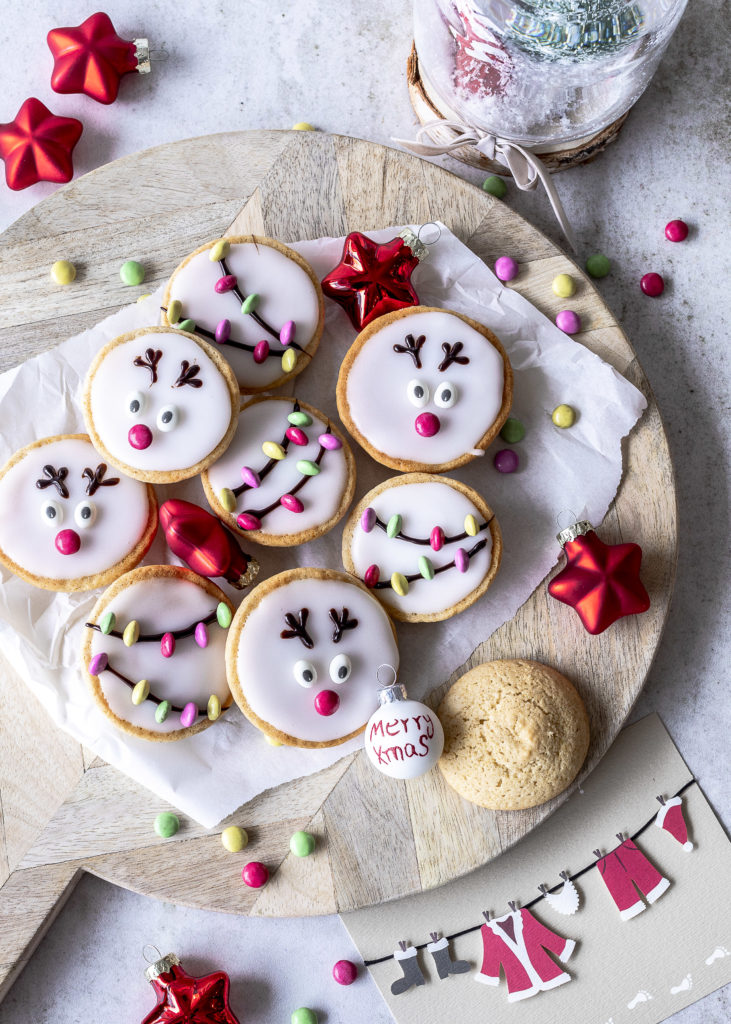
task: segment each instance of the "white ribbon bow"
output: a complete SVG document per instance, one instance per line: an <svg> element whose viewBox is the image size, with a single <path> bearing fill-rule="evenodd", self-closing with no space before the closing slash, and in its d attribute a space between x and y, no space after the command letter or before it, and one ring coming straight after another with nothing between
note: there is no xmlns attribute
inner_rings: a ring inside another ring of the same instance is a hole
<svg viewBox="0 0 731 1024"><path fill-rule="evenodd" d="M418 155L431 156L445 155L465 146L473 146L490 160L498 159L507 166L519 189L526 191L535 189L540 179L549 198L555 215L572 249L576 252L577 248L573 232L552 179L545 166L535 154L516 143L491 134L480 134L477 130L457 121L437 119L419 126L416 140L392 139ZM437 128L448 128L460 133L447 144L435 143L428 133Z"/></svg>

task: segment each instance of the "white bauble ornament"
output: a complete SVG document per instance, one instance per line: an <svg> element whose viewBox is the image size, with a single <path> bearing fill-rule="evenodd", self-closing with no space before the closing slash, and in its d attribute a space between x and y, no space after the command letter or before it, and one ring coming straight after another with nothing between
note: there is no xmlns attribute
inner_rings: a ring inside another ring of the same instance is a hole
<svg viewBox="0 0 731 1024"><path fill-rule="evenodd" d="M399 779L413 779L426 773L436 764L443 750L444 740L443 728L435 712L423 703L408 699L405 687L399 683L382 689L378 694L380 705L368 721L365 731L365 748L369 759L374 766L385 775Z"/></svg>

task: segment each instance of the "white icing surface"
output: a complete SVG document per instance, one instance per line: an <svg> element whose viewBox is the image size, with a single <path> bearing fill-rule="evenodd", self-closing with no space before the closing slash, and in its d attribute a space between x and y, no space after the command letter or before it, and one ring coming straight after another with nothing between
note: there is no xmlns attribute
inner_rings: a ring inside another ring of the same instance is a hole
<svg viewBox="0 0 731 1024"><path fill-rule="evenodd" d="M370 337L355 359L349 373L346 394L353 422L372 446L388 456L435 466L450 462L474 448L496 418L501 407L504 378L502 357L483 335L447 311L418 313L393 321ZM438 433L431 437L420 437L414 426L416 415L429 412L438 416L441 425ZM409 333L416 338L425 334L426 340L420 351L421 369L417 368L411 355L393 351L394 344L403 345ZM444 343L464 343L460 354L470 360L464 365L453 362L443 372L437 369L445 355L440 346ZM435 403L435 393L447 380L458 389L458 399L449 409ZM410 401L407 393L410 382L417 380L429 388L429 400L418 408Z"/></svg>
<svg viewBox="0 0 731 1024"><path fill-rule="evenodd" d="M142 334L111 349L97 368L91 386L91 408L93 423L104 445L113 457L139 470L163 472L188 469L209 455L224 437L231 421L231 400L227 382L215 364L196 341L172 329L164 333ZM143 424L152 431L152 443L146 449L136 450L128 440L129 429L136 424ZM198 389L188 385L175 387L184 360L201 367L198 377L203 383ZM134 366L135 357L143 357L147 347L164 352L157 366L157 382L153 384L151 372L144 366ZM177 411L177 423L173 429L163 430L158 424L159 413L169 405ZM132 395L141 396L145 404L136 415L129 412L129 400Z"/></svg>
<svg viewBox="0 0 731 1024"><path fill-rule="evenodd" d="M224 486L232 489L242 484L241 467L246 465L258 472L269 462L261 449L262 442L271 441L281 444L290 425L286 417L294 409L294 400L269 399L248 406L240 413L237 431L231 444L223 455L206 473L216 495ZM317 528L328 521L337 511L348 482L348 469L343 448L336 450L326 450L320 462L320 474L306 478L306 483L296 494L305 507L301 513L294 513L279 505L262 519L262 532L279 536ZM326 431L327 421L311 414L313 421L311 426L301 428L310 440L306 446L299 446L290 441L286 455L262 481L260 488L245 490L237 499L236 512L261 510L291 491L303 478L296 467L297 461L304 459L315 461L319 451L318 436Z"/></svg>
<svg viewBox="0 0 731 1024"><path fill-rule="evenodd" d="M89 481L81 476L87 466L93 473L104 460L87 440L64 438L33 449L0 479L0 546L10 559L31 574L56 580L65 579L74 580L102 573L124 558L141 539L149 518L149 505L146 485L123 475L111 465L107 465L106 479L119 478L118 485L99 486L91 497L86 491ZM70 497L63 498L55 485L40 489L36 487L36 481L44 478L43 467L48 464L69 469L65 481ZM82 544L75 554L63 555L55 547L55 537L63 529L75 530ZM97 509L93 524L85 529L80 528L73 513L82 502L91 502ZM59 509L55 522L43 517L42 510L47 501L54 501Z"/></svg>
<svg viewBox="0 0 731 1024"><path fill-rule="evenodd" d="M260 364L254 362L252 353L225 345L221 345L221 352L230 363L242 388L264 388L283 375L281 356L285 348L250 316L241 314L241 303L233 292L219 294L214 291L215 282L223 275L220 264L209 259L209 250L204 250L175 272L170 284L170 298L181 300L183 316L194 320L196 324L214 333L219 320L228 319L231 325L230 340L253 345L265 339L278 358L270 357ZM264 244L243 243L232 245L225 262L229 273L235 275L242 295L258 294L261 299L256 311L277 333L288 320L296 323L295 341L303 348L309 343L319 323L319 303L318 294L309 276L300 266L277 249ZM309 357L298 355L297 369L304 369L310 362Z"/></svg>
<svg viewBox="0 0 731 1024"><path fill-rule="evenodd" d="M225 647L227 631L214 622L207 626L209 640L207 648L199 648L193 637L177 640L175 652L171 658L162 657L159 642L139 642L127 648L122 640L93 630L92 655L102 651L108 654L110 665L133 681L148 679L152 694L182 708L188 701L193 701L204 715L210 694L215 693L223 704L229 697L225 668ZM203 619L217 608L218 600L190 580L170 578L155 578L137 581L115 596L105 607L105 611L113 611L117 620L115 629L121 632L130 620L137 619L142 634L177 630ZM137 707L131 703L131 688L106 670L98 678L112 712L136 726L159 733L171 733L181 729L179 713L171 711L166 721L160 725L155 719L156 704L149 699Z"/></svg>
<svg viewBox="0 0 731 1024"><path fill-rule="evenodd" d="M247 701L256 715L282 732L304 740L328 742L350 734L364 725L377 706L377 668L385 662L398 669L398 651L389 619L377 601L359 587L341 580L299 579L278 587L266 595L249 615L240 635L237 659L238 676ZM314 644L313 649L307 649L299 638L282 639L279 634L288 628L283 616L289 611L298 616L302 608L308 608L307 630ZM332 641L334 627L328 612L333 607L340 614L344 606L359 623L355 629L344 631L339 644ZM321 690L336 690L341 702L337 711L328 717L317 714L313 701ZM347 681L339 685L332 682L329 670L331 660L345 653L352 661L352 672ZM318 678L313 686L306 688L297 682L293 673L294 664L303 659L315 666Z"/></svg>
<svg viewBox="0 0 731 1024"><path fill-rule="evenodd" d="M402 597L389 587L373 591L387 607L396 607L408 614L430 614L437 613L463 600L482 582L490 566L492 555L492 537L488 528L475 535L445 545L437 552L428 545L416 545L396 537L391 539L378 525L368 534L357 523L353 534L351 553L357 575L362 579L371 563L379 565L381 581L388 581L395 570L407 575L419 572L418 560L421 555L428 557L435 569L454 560L455 554L460 547L467 551L483 538L487 539L486 546L470 558L467 573L460 573L455 566L435 576L431 581L421 578L410 583L408 594ZM465 494L443 483L432 482L407 484L386 489L372 499L370 505L384 524L396 513L402 515L402 531L412 537L428 538L434 526L440 525L446 536L454 536L464 532L464 520L467 514L473 514L479 526L486 520Z"/></svg>

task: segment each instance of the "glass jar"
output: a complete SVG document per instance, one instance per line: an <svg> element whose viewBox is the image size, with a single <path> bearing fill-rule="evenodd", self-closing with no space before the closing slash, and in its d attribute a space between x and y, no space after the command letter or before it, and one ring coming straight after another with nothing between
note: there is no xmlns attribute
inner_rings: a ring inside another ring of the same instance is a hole
<svg viewBox="0 0 731 1024"><path fill-rule="evenodd" d="M443 116L540 151L573 148L596 135L629 110L647 87L688 0L460 0L414 0L415 36L420 76L427 95Z"/></svg>

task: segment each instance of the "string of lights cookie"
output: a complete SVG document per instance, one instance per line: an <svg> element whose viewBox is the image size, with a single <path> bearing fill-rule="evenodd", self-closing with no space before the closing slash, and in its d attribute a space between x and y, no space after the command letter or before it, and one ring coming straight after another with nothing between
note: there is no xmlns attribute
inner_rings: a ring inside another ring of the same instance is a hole
<svg viewBox="0 0 731 1024"><path fill-rule="evenodd" d="M243 483L234 488L221 488L219 499L226 512L233 513L236 508L236 499L246 491L257 489L277 464L286 457L290 444L303 447L309 444L309 439L302 428L312 425L312 417L300 407L299 402L295 400L292 412L287 417L289 424L280 442L265 441L262 445L262 452L268 456L268 462L258 471L248 466L242 467L241 472ZM283 507L295 514L304 512L304 505L297 495L311 478L319 475L323 458L327 452L339 450L342 446L340 439L332 432L328 421L325 432L318 436L319 450L314 460L302 459L297 461L296 468L302 474L301 478L290 490L263 508L243 511L237 516L237 524L241 530L249 531L261 529L263 519L278 507Z"/></svg>
<svg viewBox="0 0 731 1024"><path fill-rule="evenodd" d="M237 276L231 273L226 261L230 248L230 243L223 239L215 243L209 254L210 261L219 263L221 274L213 286L217 294L232 293L241 304L241 314L250 316L263 330L280 343L285 350L281 357L282 370L286 373L292 372L297 364L297 351L309 357L309 353L295 340L296 324L291 320L286 322L278 332L256 311L261 298L256 292L245 296L240 289ZM260 364L269 358L279 358L279 354L272 350L267 340L263 340L254 345L230 339L231 321L225 318L219 321L214 331L199 325L193 318L184 317L181 300L173 299L167 308L161 307L166 314L170 324L191 333L196 333L219 345L225 345L252 353L255 364Z"/></svg>
<svg viewBox="0 0 731 1024"><path fill-rule="evenodd" d="M414 537L402 532L402 516L395 512L386 523L380 518L372 507L367 507L361 515L360 526L366 534L379 527L390 539L398 539L415 545L428 546L434 551L439 551L444 546L474 537L487 529L494 515L480 525L471 513L465 517L463 533L447 536L439 525L432 529L428 538ZM408 594L410 584L421 579L429 581L439 574L456 567L461 574L467 572L471 558L486 546L488 538L484 537L467 550L458 548L452 561L435 568L431 560L425 555L421 555L418 560L419 572L409 574L394 572L388 581L380 581L380 570L377 564L370 565L364 575L364 583L371 589L393 589L400 597Z"/></svg>
<svg viewBox="0 0 731 1024"><path fill-rule="evenodd" d="M99 632L103 635L122 640L125 646L129 647L137 643L159 643L162 656L169 659L174 655L177 641L192 637L199 648L206 648L209 639L207 627L215 622L223 629L228 629L232 618L231 610L225 602L219 602L216 608L204 618L177 630L152 633L141 633L138 620L130 620L121 631L116 629L116 617L113 611L106 612L97 623L85 622L86 628ZM88 666L89 674L96 677L107 671L130 688L132 705L138 706L148 700L156 705L155 718L159 725L166 720L171 712L179 714L181 727L187 728L193 725L199 716L206 715L210 721L217 721L222 711L220 700L216 694L210 694L206 709L200 710L192 700L181 707L151 693L149 681L145 679L134 681L113 667L106 652L102 651L93 655Z"/></svg>

